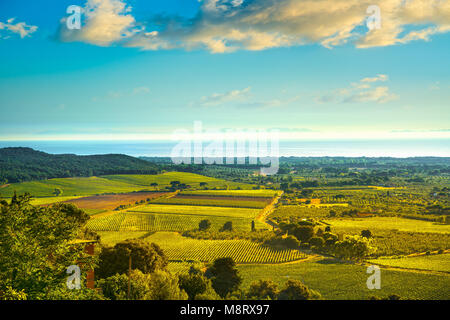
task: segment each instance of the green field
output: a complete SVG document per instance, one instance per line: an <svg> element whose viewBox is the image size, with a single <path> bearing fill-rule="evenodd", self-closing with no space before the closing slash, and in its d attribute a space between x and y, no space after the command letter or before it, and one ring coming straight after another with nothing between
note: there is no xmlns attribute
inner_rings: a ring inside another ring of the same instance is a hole
<svg viewBox="0 0 450 320"><path fill-rule="evenodd" d="M446 234L450 233L450 225L445 225L427 221L393 217L372 217L368 218L356 218L334 219L327 219L322 220L330 225L337 232L346 232L350 233L356 231L356 232L367 228L373 232L379 230L395 230L409 232L418 232L441 233Z"/></svg>
<svg viewBox="0 0 450 320"><path fill-rule="evenodd" d="M259 190L206 190L188 191L184 191L179 194L186 195L199 195L214 196L237 197L262 197L273 198L281 192L274 190L261 189Z"/></svg>
<svg viewBox="0 0 450 320"><path fill-rule="evenodd" d="M395 293L402 298L415 299L450 299L450 276L431 274L389 270L381 269L381 290L368 290L366 283L367 279L370 275L366 273L366 267L360 265L335 263L331 260L322 260L315 262L309 261L289 264L269 265L241 265L237 267L243 279L242 288L248 288L251 282L261 279L273 279L281 288L288 279L295 279L303 281L307 286L319 292L326 299L367 299L373 296L384 298ZM177 266L180 270L182 266Z"/></svg>
<svg viewBox="0 0 450 320"><path fill-rule="evenodd" d="M96 233L102 238L100 239L101 243L107 245L112 246L119 242L121 242L130 239L134 239L143 238L151 234L149 233L151 232L143 231L135 231L127 232L123 231L117 232L100 231Z"/></svg>
<svg viewBox="0 0 450 320"><path fill-rule="evenodd" d="M251 219L222 216L205 215L173 214L159 214L132 212L120 212L107 216L89 220L87 226L90 229L94 231L180 231L178 232L193 230L197 230L200 221L207 219L211 221L211 230L218 231L226 222L231 221L233 224L233 230L240 231L251 231ZM255 220L256 229L268 229L267 225Z"/></svg>
<svg viewBox="0 0 450 320"><path fill-rule="evenodd" d="M191 173L177 172L168 172L163 174L153 175L114 175L98 177L80 178L61 178L38 181L14 183L0 189L0 197L11 197L16 190L19 194L27 192L36 197L52 197L55 189L59 187L63 192L62 196L84 196L107 193L125 193L134 191L151 190L155 190L155 188L150 186L151 183L158 183L158 188L162 189L166 186L169 186L171 181L178 181L194 187L198 186L200 182L207 182L209 187L226 188L237 188L250 189L254 186L217 179Z"/></svg>
<svg viewBox="0 0 450 320"><path fill-rule="evenodd" d="M426 270L447 272L450 273L450 254L435 254L431 255L426 255L410 257L405 257L396 259L392 258L388 258L374 259L368 261L371 263L386 266L397 267L402 268L413 269Z"/></svg>
<svg viewBox="0 0 450 320"><path fill-rule="evenodd" d="M33 198L30 203L35 206L40 205L50 204L67 201L70 200L79 198L82 196L62 196L58 197L49 197L37 198Z"/></svg>
<svg viewBox="0 0 450 320"><path fill-rule="evenodd" d="M158 232L144 239L147 241L157 243L164 251L170 260L181 261L185 260L194 261L211 262L218 258L225 257L232 257L237 263L276 263L292 261L306 258L305 254L297 250L285 249L274 249L261 244L246 240L199 240L182 237L180 234L169 232Z"/></svg>
<svg viewBox="0 0 450 320"><path fill-rule="evenodd" d="M203 199L187 198L183 198L171 197L173 198L160 199L156 199L150 202L152 203L159 204L183 205L196 206L210 206L208 207L216 206L221 207L244 208L257 208L261 209L267 206L267 203L262 201L247 201L228 199Z"/></svg>
<svg viewBox="0 0 450 320"><path fill-rule="evenodd" d="M130 209L129 212L153 213L168 214L192 215L209 216L229 217L242 218L254 219L258 214L261 210L258 209L240 208L220 207L198 206L176 205L152 204L147 205L136 208Z"/></svg>

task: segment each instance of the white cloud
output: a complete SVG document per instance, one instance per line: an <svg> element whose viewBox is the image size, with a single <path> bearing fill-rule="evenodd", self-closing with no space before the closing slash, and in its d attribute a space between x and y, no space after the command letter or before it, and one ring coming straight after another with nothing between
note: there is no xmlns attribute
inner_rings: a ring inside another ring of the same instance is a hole
<svg viewBox="0 0 450 320"><path fill-rule="evenodd" d="M330 93L327 93L318 97L316 101L320 103L340 102L341 103L385 103L397 99L398 96L390 92L389 87L385 86L372 87L373 84L377 82L384 82L388 80L388 76L381 74L374 77L369 77L361 79L359 82L351 83L350 87L336 90Z"/></svg>
<svg viewBox="0 0 450 320"><path fill-rule="evenodd" d="M229 102L234 101L240 100L246 97L249 93L251 89L250 87L240 90L235 90L224 93L214 93L211 95L202 97L199 103L199 105L207 107L216 106Z"/></svg>
<svg viewBox="0 0 450 320"><path fill-rule="evenodd" d="M131 7L121 0L88 0L83 11L84 23L80 29L69 30L66 26L66 18L61 19L61 39L64 41L78 41L85 42L101 46L108 46L116 42L129 38L141 29L135 26L135 20L131 13Z"/></svg>
<svg viewBox="0 0 450 320"><path fill-rule="evenodd" d="M131 7L125 5L124 0L88 0L86 9L93 9L87 13L87 24L78 32L70 32L63 30L66 39L83 41L99 45L107 45L124 40L123 46L137 47L143 50L166 50L179 48L188 50L203 48L213 53L225 53L240 50L262 50L271 48L286 47L317 43L329 48L353 42L359 48L364 48L402 44L417 40L429 41L433 35L450 31L450 1L436 0L378 0L376 4L381 8L381 29L368 30L366 26L367 16L366 9L373 4L373 0L199 0L200 8L198 13L193 19L185 19L178 17L166 17L155 31L151 26L154 21L148 21L147 27L138 27L131 13Z"/></svg>
<svg viewBox="0 0 450 320"><path fill-rule="evenodd" d="M28 25L24 22L14 23L15 18L9 18L6 23L4 23L0 22L0 30L6 30L6 32L11 33L19 34L19 35L22 39L29 36L33 33L37 31L38 27L36 26ZM7 36L3 36L3 38L9 38L8 34ZM1 34L3 32L0 32L0 38L2 38Z"/></svg>

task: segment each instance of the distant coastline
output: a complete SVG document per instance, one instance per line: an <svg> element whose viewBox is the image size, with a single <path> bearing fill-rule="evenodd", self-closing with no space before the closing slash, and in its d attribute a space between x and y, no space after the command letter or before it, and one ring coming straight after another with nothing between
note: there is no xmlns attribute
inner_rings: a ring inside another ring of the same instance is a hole
<svg viewBox="0 0 450 320"><path fill-rule="evenodd" d="M325 141L280 141L280 156L313 157L333 156L350 157L393 157L397 158L418 157L450 157L450 139L426 139L422 140L359 140ZM106 154L124 154L137 157L141 156L158 157L169 157L172 149L178 142L170 141L0 141L0 148L9 147L27 147L53 154L72 154L83 155ZM205 142L205 146L209 143Z"/></svg>

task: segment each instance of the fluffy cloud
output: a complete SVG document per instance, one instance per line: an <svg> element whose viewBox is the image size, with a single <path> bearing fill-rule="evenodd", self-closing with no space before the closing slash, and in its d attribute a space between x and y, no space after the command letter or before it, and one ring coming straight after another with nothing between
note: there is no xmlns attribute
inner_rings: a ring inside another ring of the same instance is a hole
<svg viewBox="0 0 450 320"><path fill-rule="evenodd" d="M80 41L93 44L100 46L108 46L112 44L129 38L141 30L136 26L134 17L131 14L131 7L121 0L88 0L82 12L84 21L82 28L78 30L77 29L69 30L66 26L66 18L61 19L61 32L60 36L63 41Z"/></svg>
<svg viewBox="0 0 450 320"><path fill-rule="evenodd" d="M345 103L366 103L370 102L375 103L385 103L397 99L397 95L391 93L389 87L385 86L380 86L372 87L377 82L384 82L388 80L388 76L381 74L374 77L362 78L359 82L352 83L350 87L336 90L334 92L325 94L317 98L317 102L322 103L336 102Z"/></svg>
<svg viewBox="0 0 450 320"><path fill-rule="evenodd" d="M68 39L76 39L100 45L108 45L114 42L126 39L125 46L141 48L143 50L165 50L179 48L189 50L203 47L213 53L224 53L239 50L262 50L270 48L285 47L317 43L329 48L352 42L359 48L364 48L402 44L417 40L429 41L433 35L450 31L450 1L436 0L380 0L376 1L381 11L381 29L368 30L366 26L367 18L366 8L375 3L371 0L201 0L198 14L193 19L185 19L178 17L158 17L151 21L142 22L143 27L138 28L124 0L89 0L85 8L93 10L87 12L87 23L76 36Z"/></svg>
<svg viewBox="0 0 450 320"><path fill-rule="evenodd" d="M28 25L24 22L20 22L15 24L14 23L15 18L9 18L6 23L4 23L0 22L0 30L4 30L9 33L14 33L18 34L22 38L29 36L36 31L37 31L38 27L36 26ZM7 38L11 37L9 35L3 36L1 36L1 31L0 33L0 38Z"/></svg>

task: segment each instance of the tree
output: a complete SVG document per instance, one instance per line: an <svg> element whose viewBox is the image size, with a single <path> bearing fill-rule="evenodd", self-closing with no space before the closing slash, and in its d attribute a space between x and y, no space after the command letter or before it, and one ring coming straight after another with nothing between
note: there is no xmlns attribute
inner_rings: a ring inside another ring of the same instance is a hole
<svg viewBox="0 0 450 320"><path fill-rule="evenodd" d="M231 231L233 230L232 223L233 222L230 221L226 222L220 230L221 231Z"/></svg>
<svg viewBox="0 0 450 320"><path fill-rule="evenodd" d="M334 245L334 252L337 257L344 260L360 260L370 253L374 249L370 245L369 239L357 236L347 236L343 241L337 241Z"/></svg>
<svg viewBox="0 0 450 320"><path fill-rule="evenodd" d="M238 289L243 279L239 275L235 263L232 258L219 258L214 261L211 267L208 268L205 274L207 277L211 279L213 288L223 299L230 293Z"/></svg>
<svg viewBox="0 0 450 320"><path fill-rule="evenodd" d="M199 224L199 230L204 231L208 230L211 226L211 224L210 220L206 219L202 220L201 220Z"/></svg>
<svg viewBox="0 0 450 320"><path fill-rule="evenodd" d="M175 276L167 272L159 270L150 274L145 274L138 270L134 270L131 272L130 283L130 300L187 300L187 294L178 287L178 278ZM98 287L102 289L103 294L107 299L116 300L124 300L128 299L128 275L124 274L117 274L104 279L102 279L97 282Z"/></svg>
<svg viewBox="0 0 450 320"><path fill-rule="evenodd" d="M285 287L279 294L278 297L279 300L307 300L318 299L320 298L320 294L310 289L299 280L293 280L291 279L286 282Z"/></svg>
<svg viewBox="0 0 450 320"><path fill-rule="evenodd" d="M362 230L361 232L361 236L365 238L371 238L372 236L372 234L370 230Z"/></svg>
<svg viewBox="0 0 450 320"><path fill-rule="evenodd" d="M200 182L199 186L202 187L206 186L207 185L209 184L205 182Z"/></svg>
<svg viewBox="0 0 450 320"><path fill-rule="evenodd" d="M209 293L213 292L211 280L207 278L202 274L181 274L179 277L179 287L187 293L189 299L192 300L196 299L196 297L204 294L209 292Z"/></svg>
<svg viewBox="0 0 450 320"><path fill-rule="evenodd" d="M309 241L314 235L314 228L311 226L298 226L293 230L293 234L296 238L302 242L309 242Z"/></svg>
<svg viewBox="0 0 450 320"><path fill-rule="evenodd" d="M53 194L57 197L63 194L63 193L62 189L58 188L55 188Z"/></svg>
<svg viewBox="0 0 450 320"><path fill-rule="evenodd" d="M273 300L277 299L279 292L278 288L276 283L275 283L271 280L259 280L259 281L251 283L251 284L248 291L247 296L250 299L261 300L269 300L267 299Z"/></svg>
<svg viewBox="0 0 450 320"><path fill-rule="evenodd" d="M0 205L0 300L10 298L47 299L52 288L56 288L64 284L67 278L66 270L68 266L74 265L83 262L80 266L83 275L94 266L94 258L85 253L83 245L69 244L81 234L86 221L78 211L74 210L72 205L60 205L45 207L37 207L30 205L31 196L27 194L18 196L14 195L10 203Z"/></svg>
<svg viewBox="0 0 450 320"><path fill-rule="evenodd" d="M325 242L325 240L323 238L319 237L312 237L309 242L311 246L315 246L317 248L322 248L324 246Z"/></svg>
<svg viewBox="0 0 450 320"><path fill-rule="evenodd" d="M114 275L127 273L129 268L129 259L131 255L132 269L137 269L144 273L151 273L157 270L165 270L168 263L167 257L164 254L158 245L153 243L150 244L142 240L127 240L116 244L114 247L104 247L99 256L99 262L98 269L96 269L96 274L100 278L106 278Z"/></svg>
<svg viewBox="0 0 450 320"><path fill-rule="evenodd" d="M159 186L158 185L158 183L154 182L150 184L150 186L155 187Z"/></svg>

